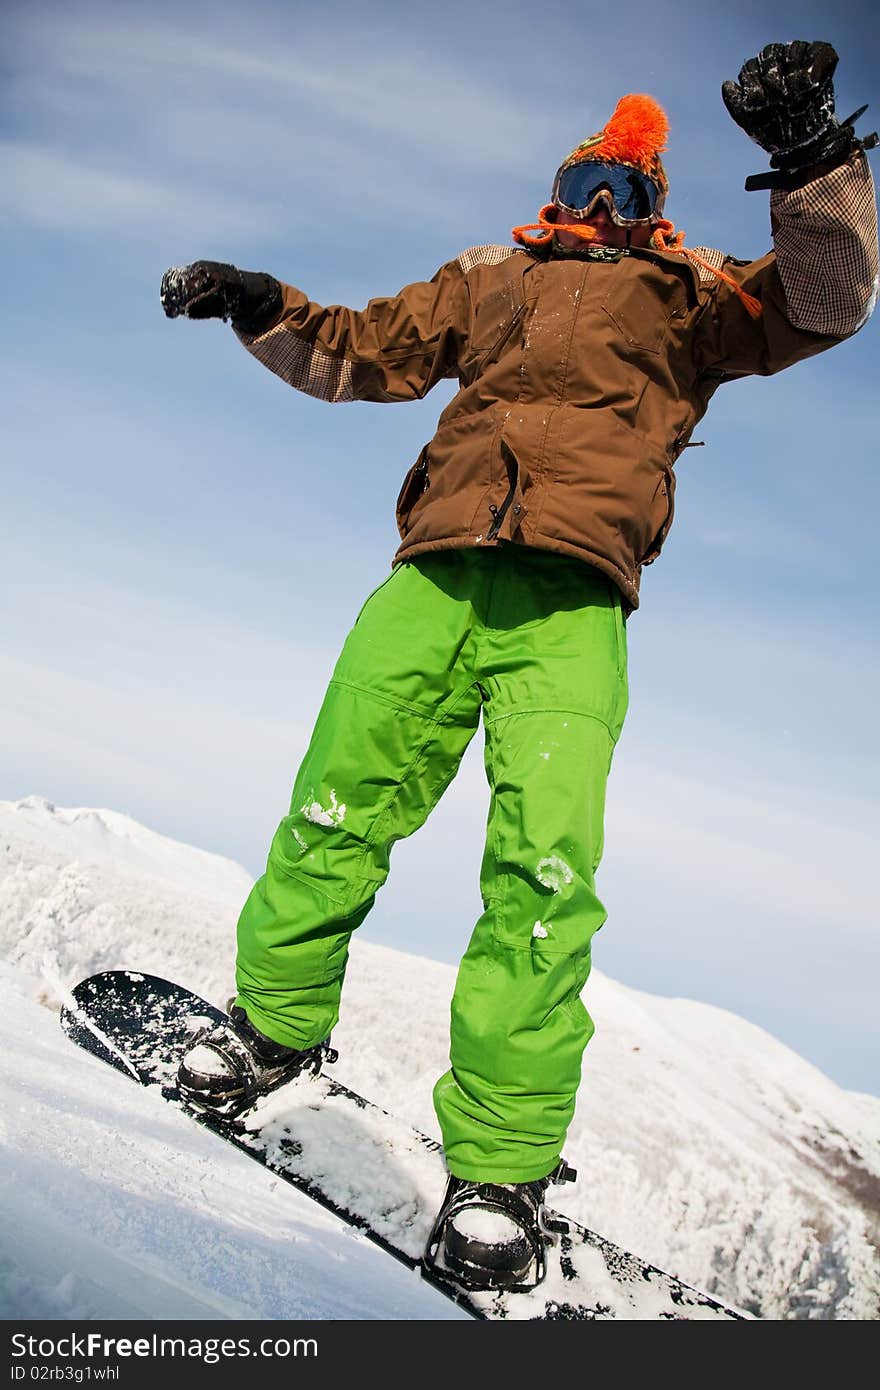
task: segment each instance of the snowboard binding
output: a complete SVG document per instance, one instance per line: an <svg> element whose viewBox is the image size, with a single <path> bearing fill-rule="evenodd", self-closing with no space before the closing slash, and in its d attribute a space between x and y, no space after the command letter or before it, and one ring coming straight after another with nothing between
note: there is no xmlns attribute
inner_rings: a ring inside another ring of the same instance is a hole
<svg viewBox="0 0 880 1390"><path fill-rule="evenodd" d="M540 1285L546 1274L546 1248L569 1229L569 1222L544 1208L544 1195L548 1185L576 1180L577 1173L562 1160L554 1171L545 1178L528 1183L512 1184L480 1183L450 1176L442 1206L430 1234L422 1264L432 1273L452 1278L458 1285L470 1291L527 1291Z"/></svg>
<svg viewBox="0 0 880 1390"><path fill-rule="evenodd" d="M177 1087L180 1097L190 1108L235 1119L253 1106L256 1100L294 1077L307 1072L317 1074L325 1063L331 1064L337 1060L338 1052L329 1046L329 1038L309 1049L297 1050L275 1042L256 1029L240 1006L231 1005L227 1020L195 1035L180 1062L177 1074Z"/></svg>

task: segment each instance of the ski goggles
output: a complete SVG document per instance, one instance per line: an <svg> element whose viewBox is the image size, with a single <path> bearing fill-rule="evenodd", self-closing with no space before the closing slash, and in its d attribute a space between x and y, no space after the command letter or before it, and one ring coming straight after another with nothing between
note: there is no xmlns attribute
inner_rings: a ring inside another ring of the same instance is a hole
<svg viewBox="0 0 880 1390"><path fill-rule="evenodd" d="M564 167L557 172L551 197L554 203L570 212L589 215L603 196L608 205L613 222L622 227L650 221L656 210L660 196L660 188L653 180L638 170L619 164L582 161Z"/></svg>

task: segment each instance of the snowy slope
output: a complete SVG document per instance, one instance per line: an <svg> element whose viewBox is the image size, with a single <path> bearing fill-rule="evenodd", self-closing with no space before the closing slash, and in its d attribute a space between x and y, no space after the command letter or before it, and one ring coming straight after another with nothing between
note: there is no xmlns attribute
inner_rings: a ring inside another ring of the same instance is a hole
<svg viewBox="0 0 880 1390"><path fill-rule="evenodd" d="M228 861L162 837L115 812L57 809L41 798L0 805L0 940L4 1077L0 1087L0 1133L5 1151L0 1192L0 1315L40 1317L425 1318L459 1316L450 1304L299 1195L285 1188L150 1095L70 1047L57 1028L57 1003L66 986L97 970L122 966L167 975L222 1004L230 991L235 918L251 883L245 871ZM565 1190L564 1205L575 1218L689 1282L765 1318L871 1319L880 1313L880 1099L847 1093L763 1031L728 1013L699 1003L644 995L594 973L584 996L597 1023L565 1157L581 1171L577 1186ZM355 939L335 1044L342 1055L335 1074L429 1133L437 1132L430 1101L432 1083L447 1064L448 1008L454 969Z"/></svg>
<svg viewBox="0 0 880 1390"><path fill-rule="evenodd" d="M61 1033L55 1017L28 997L39 985L15 967L0 965L4 1064L0 1093L0 1128L4 1150L0 1188L0 1317L36 1319L96 1318L361 1319L449 1318L462 1316L453 1305L313 1203L195 1125L169 1105L70 1045Z"/></svg>

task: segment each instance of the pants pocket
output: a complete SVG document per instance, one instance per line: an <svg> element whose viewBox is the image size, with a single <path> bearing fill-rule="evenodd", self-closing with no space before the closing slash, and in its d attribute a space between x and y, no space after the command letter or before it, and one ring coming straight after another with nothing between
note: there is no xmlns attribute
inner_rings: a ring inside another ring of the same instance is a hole
<svg viewBox="0 0 880 1390"><path fill-rule="evenodd" d="M362 604L355 620L354 626L357 626L367 607L374 598L387 586L393 581L403 566L399 563L367 596Z"/></svg>

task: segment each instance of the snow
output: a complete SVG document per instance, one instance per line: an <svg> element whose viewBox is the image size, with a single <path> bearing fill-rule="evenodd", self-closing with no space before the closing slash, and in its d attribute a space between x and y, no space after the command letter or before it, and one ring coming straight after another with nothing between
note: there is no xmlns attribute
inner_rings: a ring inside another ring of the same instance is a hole
<svg viewBox="0 0 880 1390"><path fill-rule="evenodd" d="M319 825L332 826L338 826L343 823L347 808L345 804L338 803L335 790L330 789L330 805L326 809L316 800L308 800L301 809L301 813L311 822ZM294 832L296 839L301 843L300 837Z"/></svg>
<svg viewBox="0 0 880 1390"><path fill-rule="evenodd" d="M536 869L536 877L541 884L556 893L560 892L564 886L572 882L573 872L566 862L558 856L553 855L542 858L539 862Z"/></svg>
<svg viewBox="0 0 880 1390"><path fill-rule="evenodd" d="M0 1254L0 1312L4 1318L438 1319L462 1316L453 1305L345 1225L122 1075L71 1046L58 1028L58 1003L68 988L96 970L122 967L172 977L222 1007L232 990L235 918L252 884L248 873L226 860L168 839L116 812L62 809L36 797L0 806L0 1026L5 1064L0 1082L0 1220L6 1238ZM846 1092L767 1033L732 1014L694 1001L660 998L625 988L594 971L583 998L597 1023L565 1152L580 1181L557 1191L556 1203L584 1224L699 1288L764 1318L875 1319L880 1308L880 1098ZM341 1053L333 1074L427 1134L437 1135L430 1088L446 1066L454 968L354 938L336 1045ZM378 1217L384 1177L379 1149L373 1176ZM345 1179L345 1144L340 1140L333 1181Z"/></svg>
<svg viewBox="0 0 880 1390"><path fill-rule="evenodd" d="M475 1207L463 1209L455 1218L455 1228L471 1241L478 1241L488 1245L501 1245L515 1241L520 1234L520 1229L516 1222L499 1211Z"/></svg>
<svg viewBox="0 0 880 1390"><path fill-rule="evenodd" d="M228 1060L220 1055L215 1049L199 1043L186 1054L187 1065L190 1069L206 1075L226 1076L230 1074L230 1065Z"/></svg>
<svg viewBox="0 0 880 1390"><path fill-rule="evenodd" d="M3 1180L0 1184L0 1220L5 1237L0 1258L0 1306L4 1319L350 1319L446 1318L459 1315L453 1306L312 1202L197 1126L162 1100L66 1042L53 1016L26 994L40 986L14 967L0 967L5 1066L2 1087Z"/></svg>

